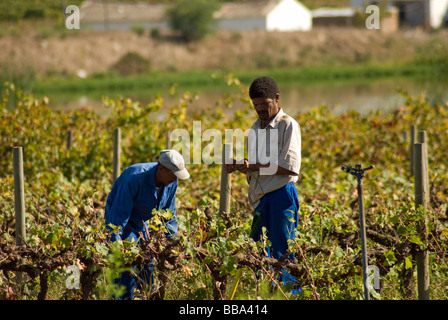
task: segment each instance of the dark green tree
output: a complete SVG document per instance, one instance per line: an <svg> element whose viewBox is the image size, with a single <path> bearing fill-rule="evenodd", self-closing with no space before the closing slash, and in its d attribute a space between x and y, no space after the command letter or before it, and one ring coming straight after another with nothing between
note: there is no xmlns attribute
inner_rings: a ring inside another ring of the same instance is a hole
<svg viewBox="0 0 448 320"><path fill-rule="evenodd" d="M215 20L213 17L214 12L219 8L218 4L216 0L177 0L174 5L167 10L167 16L169 25L173 30L180 31L183 39L189 42L196 41L201 39L214 30L215 24Z"/></svg>

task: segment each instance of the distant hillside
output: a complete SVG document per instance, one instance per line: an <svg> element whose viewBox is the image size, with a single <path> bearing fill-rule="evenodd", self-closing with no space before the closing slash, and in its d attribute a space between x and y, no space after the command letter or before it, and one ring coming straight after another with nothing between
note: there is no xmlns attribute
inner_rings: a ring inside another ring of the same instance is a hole
<svg viewBox="0 0 448 320"><path fill-rule="evenodd" d="M233 72L241 70L276 69L338 65L398 65L408 63L437 63L442 62L448 65L448 30L430 33L417 30L409 30L392 33L385 33L359 28L333 28L317 28L309 32L267 32L256 30L240 32L222 30L196 43L185 44L167 36L152 37L148 32L141 34L130 31L108 32L70 31L52 36L42 37L38 29L33 32L23 32L20 36L6 35L0 38L0 74L4 80L8 77L21 78L27 75L33 76L61 76L77 74L81 70L88 75L108 74L115 65L130 53L152 71L168 72L201 70L206 71L225 70Z"/></svg>

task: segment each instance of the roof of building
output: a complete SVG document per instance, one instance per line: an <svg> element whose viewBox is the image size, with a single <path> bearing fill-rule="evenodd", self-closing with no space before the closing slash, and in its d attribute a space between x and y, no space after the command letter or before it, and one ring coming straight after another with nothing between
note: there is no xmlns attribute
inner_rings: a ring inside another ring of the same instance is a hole
<svg viewBox="0 0 448 320"><path fill-rule="evenodd" d="M321 8L319 9L313 10L312 13L313 18L332 17L352 17L354 14L354 9L352 8Z"/></svg>
<svg viewBox="0 0 448 320"><path fill-rule="evenodd" d="M257 18L266 16L281 0L261 0L256 2L244 3L226 3L222 4L221 8L215 13L214 17L218 19L234 19L253 18Z"/></svg>

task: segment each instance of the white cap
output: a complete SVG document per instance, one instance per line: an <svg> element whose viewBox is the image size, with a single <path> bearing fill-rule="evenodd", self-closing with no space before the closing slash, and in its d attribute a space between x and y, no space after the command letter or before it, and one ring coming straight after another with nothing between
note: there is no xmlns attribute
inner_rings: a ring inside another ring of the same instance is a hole
<svg viewBox="0 0 448 320"><path fill-rule="evenodd" d="M188 179L191 176L185 167L184 160L180 153L175 150L162 150L159 155L154 159L158 160L161 165L170 170L176 175L176 177L182 180Z"/></svg>

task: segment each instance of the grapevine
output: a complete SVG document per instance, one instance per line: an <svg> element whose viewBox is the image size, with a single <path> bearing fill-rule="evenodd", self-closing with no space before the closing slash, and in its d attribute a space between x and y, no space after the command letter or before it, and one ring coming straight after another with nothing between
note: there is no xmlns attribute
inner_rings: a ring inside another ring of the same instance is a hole
<svg viewBox="0 0 448 320"><path fill-rule="evenodd" d="M151 161L165 146L167 133L177 127L191 132L192 121L200 121L203 129L249 128L256 117L246 97L243 84L226 75L225 82L242 90L225 96L212 108L194 112L188 110L201 95L187 92L173 105L167 107L160 96L146 106L127 98L104 99L104 104L110 111L106 117L88 109L58 111L47 98L37 98L9 84L3 85L0 104L0 283L0 299L110 299L121 289L112 282L121 272L156 261L155 286L136 293L139 299L362 299L361 257L355 181L339 171L345 163L371 163L382 170L373 170L364 185L369 264L379 266L381 285L376 295L382 299L416 299L415 256L424 248L430 252L431 294L434 299L447 299L448 269L446 253L448 247L447 162L441 135L448 130L448 103L429 103L425 96L409 97L404 94L405 102L390 113L374 112L363 114L353 111L335 115L323 107L293 115L300 125L302 133L302 169L297 186L300 200L299 227L289 249L295 253L295 260L267 258L263 252L270 239L256 242L249 238L252 215L247 199L247 185L244 177L232 173L232 207L230 213L218 214L220 165L191 164L188 168L194 179L186 183L180 182L176 196L179 236L172 240L165 237L163 227L154 219L149 220L149 241L138 243L124 241L110 244L103 217L106 199L111 187L113 128L122 128L122 166ZM426 212L414 206L413 177L409 175L409 139L405 136L413 123L427 131L429 140L430 209ZM12 153L12 146L23 146L27 235L25 246L15 246L15 228ZM81 269L80 289L66 288L66 267L77 265ZM276 276L283 267L300 281L295 287L285 287L276 281ZM224 114L237 98L247 104L247 108ZM74 137L70 150L65 145L67 130L72 130ZM422 221L427 221L428 238L420 234ZM301 295L293 296L290 291L296 287L302 288ZM162 111L165 118L153 116Z"/></svg>

